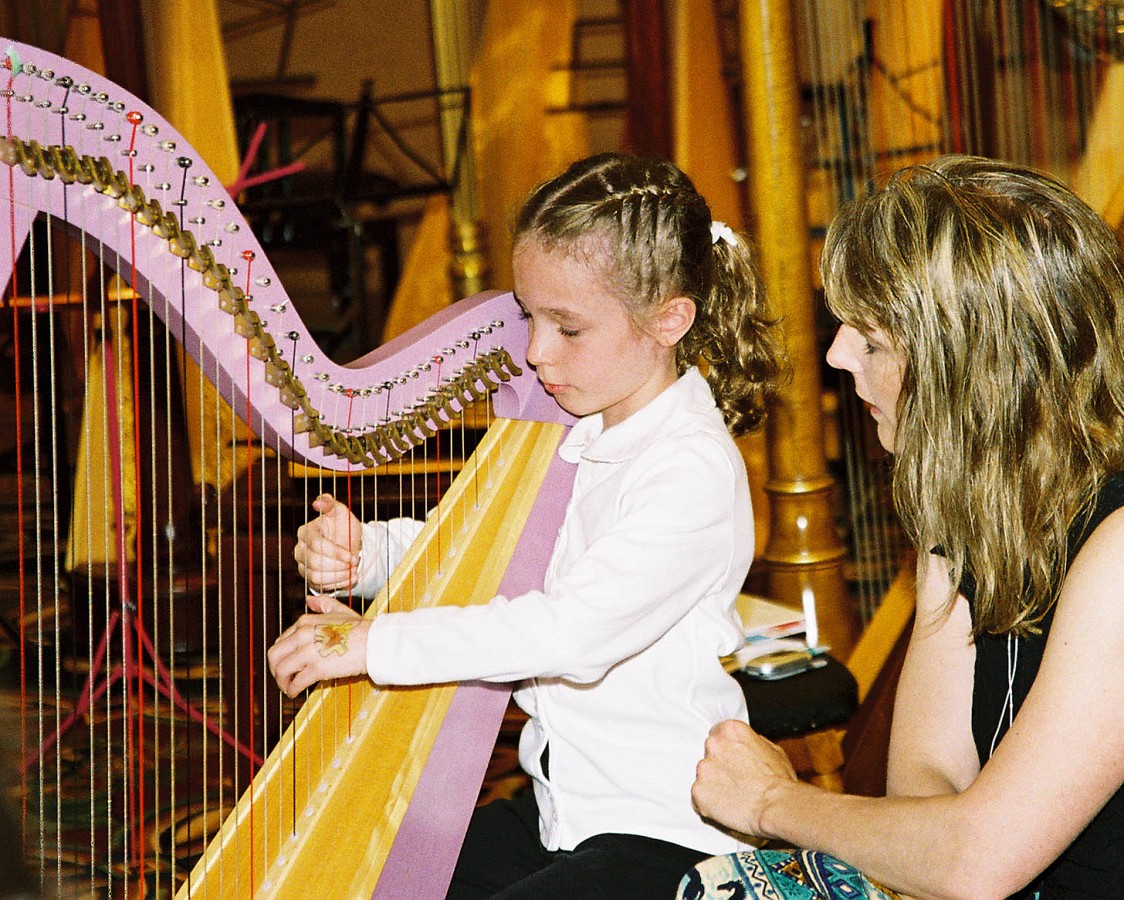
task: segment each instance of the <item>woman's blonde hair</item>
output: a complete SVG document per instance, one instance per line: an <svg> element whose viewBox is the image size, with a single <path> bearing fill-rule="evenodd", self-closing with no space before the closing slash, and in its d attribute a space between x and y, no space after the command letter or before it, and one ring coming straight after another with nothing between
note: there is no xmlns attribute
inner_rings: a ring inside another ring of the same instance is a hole
<svg viewBox="0 0 1124 900"><path fill-rule="evenodd" d="M686 296L696 305L695 323L676 348L680 373L703 360L706 376L729 430L735 435L751 430L761 422L783 366L779 336L765 309L765 301L747 237L730 234L716 239L712 234L711 210L688 177L670 162L611 152L583 159L533 191L518 213L514 225L515 246L532 238L550 252L580 253L599 269L605 287L625 304L638 323L671 297Z"/></svg>
<svg viewBox="0 0 1124 900"><path fill-rule="evenodd" d="M949 562L955 585L969 571L978 585L972 613L976 633L1028 633L1054 602L1067 566L1067 533L1103 481L1124 464L1124 260L1115 233L1084 203L1053 178L1032 170L975 157L948 156L898 172L884 189L844 207L830 228L820 263L828 302L837 318L862 330L884 329L904 357L893 474L894 498L905 528L920 550L938 550Z"/></svg>

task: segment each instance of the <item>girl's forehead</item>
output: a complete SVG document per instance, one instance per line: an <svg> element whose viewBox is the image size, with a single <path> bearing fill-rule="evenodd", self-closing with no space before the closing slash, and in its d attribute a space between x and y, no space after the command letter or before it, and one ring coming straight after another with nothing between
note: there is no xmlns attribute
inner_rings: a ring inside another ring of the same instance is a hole
<svg viewBox="0 0 1124 900"><path fill-rule="evenodd" d="M536 232L531 232L517 238L513 251L515 255L530 253L538 256L561 260L567 260L583 266L600 270L606 267L612 258L607 236L596 233L573 236L556 237Z"/></svg>
<svg viewBox="0 0 1124 900"><path fill-rule="evenodd" d="M515 291L517 300L524 306L534 305L538 307L575 308L599 307L612 297L605 280L603 268L586 257L563 252L536 244L517 247L514 257Z"/></svg>

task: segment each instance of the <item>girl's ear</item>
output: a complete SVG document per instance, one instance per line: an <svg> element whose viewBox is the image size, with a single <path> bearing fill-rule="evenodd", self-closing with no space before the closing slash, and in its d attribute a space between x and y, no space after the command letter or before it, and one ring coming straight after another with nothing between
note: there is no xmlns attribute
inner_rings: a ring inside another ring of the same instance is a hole
<svg viewBox="0 0 1124 900"><path fill-rule="evenodd" d="M690 329L695 319L696 307L694 300L684 296L676 296L665 301L655 319L655 335L658 342L664 347L674 347Z"/></svg>

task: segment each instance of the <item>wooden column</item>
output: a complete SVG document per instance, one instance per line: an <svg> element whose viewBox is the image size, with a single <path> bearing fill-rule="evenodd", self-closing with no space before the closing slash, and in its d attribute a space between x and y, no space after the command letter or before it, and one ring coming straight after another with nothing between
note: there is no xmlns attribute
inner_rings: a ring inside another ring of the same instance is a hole
<svg viewBox="0 0 1124 900"><path fill-rule="evenodd" d="M673 141L669 76L667 32L663 0L623 0L621 7L626 50L627 112L625 142L628 149L642 155L670 158L673 151Z"/></svg>
<svg viewBox="0 0 1124 900"><path fill-rule="evenodd" d="M821 639L845 659L856 638L856 617L843 578L844 548L835 529L832 507L834 483L826 467L821 408L821 363L814 325L814 298L804 165L799 137L799 107L792 15L789 0L741 0L741 43L751 200L763 279L774 310L781 318L793 370L792 380L784 386L768 420L770 475L766 487L770 500L771 519L770 538L765 552L771 596L797 606L814 599Z"/></svg>
<svg viewBox="0 0 1124 900"><path fill-rule="evenodd" d="M473 30L470 18L471 8L461 0L431 0L430 5L437 87L441 93L440 118L444 162L447 172L457 172L457 178L450 190L450 266L454 300L471 295L487 288L490 274L482 244L484 237L479 220L479 199L476 194L476 169L473 142L469 133L468 95L457 99L457 92L467 89L473 50Z"/></svg>

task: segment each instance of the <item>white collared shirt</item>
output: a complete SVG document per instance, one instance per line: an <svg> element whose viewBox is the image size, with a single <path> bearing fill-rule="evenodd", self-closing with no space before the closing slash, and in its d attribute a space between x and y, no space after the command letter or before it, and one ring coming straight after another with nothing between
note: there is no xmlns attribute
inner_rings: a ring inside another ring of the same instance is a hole
<svg viewBox="0 0 1124 900"><path fill-rule="evenodd" d="M484 606L430 609L378 616L368 637L367 671L376 683L413 684L462 680L523 681L513 696L530 717L520 740L520 762L534 780L544 847L569 850L591 835L613 832L647 835L717 855L744 846L701 819L691 805L690 790L709 728L727 718L747 719L744 696L718 659L739 647L743 632L733 605L753 558L753 525L745 466L702 377L694 368L645 407L605 432L599 414L580 419L558 451L563 458L578 465L573 491L542 589L509 599L499 596ZM549 777L544 775L540 759L549 746Z"/></svg>

